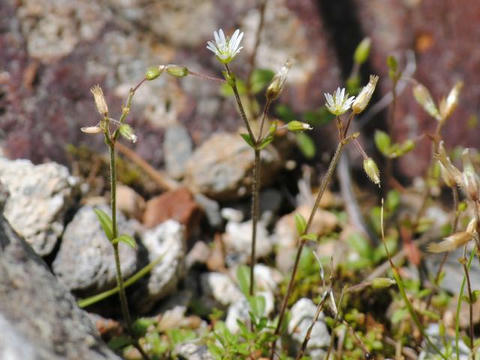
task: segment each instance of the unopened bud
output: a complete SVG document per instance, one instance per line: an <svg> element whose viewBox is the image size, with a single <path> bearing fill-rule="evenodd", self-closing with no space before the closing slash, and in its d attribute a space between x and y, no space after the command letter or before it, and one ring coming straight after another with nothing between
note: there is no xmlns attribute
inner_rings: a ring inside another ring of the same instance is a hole
<svg viewBox="0 0 480 360"><path fill-rule="evenodd" d="M137 141L137 137L134 133L133 129L127 124L121 124L119 127L119 131L122 136L126 139L134 143Z"/></svg>
<svg viewBox="0 0 480 360"><path fill-rule="evenodd" d="M476 173L470 158L468 149L465 149L462 154L463 168L462 177L463 183L463 187L468 197L473 201L479 201L480 197L480 179Z"/></svg>
<svg viewBox="0 0 480 360"><path fill-rule="evenodd" d="M450 159L447 155L446 151L444 147L444 142L440 141L438 148L438 153L435 155L441 165L441 169L442 173L441 174L443 179L447 185L447 186L451 186L452 181L457 185L461 185L463 182L462 178L462 174L452 163Z"/></svg>
<svg viewBox="0 0 480 360"><path fill-rule="evenodd" d="M435 103L426 87L419 83L413 87L413 94L416 100L423 108L426 112L437 120L441 120L440 114L435 104Z"/></svg>
<svg viewBox="0 0 480 360"><path fill-rule="evenodd" d="M280 70L276 73L267 89L266 94L266 98L270 101L277 99L280 95L283 90L287 76L289 70L291 66L291 61L287 60Z"/></svg>
<svg viewBox="0 0 480 360"><path fill-rule="evenodd" d="M440 162L439 163L440 169L440 173L442 178L444 182L448 187L453 188L457 185L455 178L452 173L448 171L446 167Z"/></svg>
<svg viewBox="0 0 480 360"><path fill-rule="evenodd" d="M359 44L356 49L354 53L354 62L360 65L366 62L370 53L371 44L371 40L369 37L365 37Z"/></svg>
<svg viewBox="0 0 480 360"><path fill-rule="evenodd" d="M380 183L379 170L376 164L372 158L368 157L363 162L363 164L364 170L371 181L376 184L380 186Z"/></svg>
<svg viewBox="0 0 480 360"><path fill-rule="evenodd" d="M477 223L474 217L469 223L467 227L466 231L460 232L455 233L438 243L433 243L428 246L428 251L435 253L443 252L452 251L464 245L473 239L474 235L476 231Z"/></svg>
<svg viewBox="0 0 480 360"><path fill-rule="evenodd" d="M88 134L96 134L102 132L102 129L98 126L91 126L89 127L83 127L82 126L81 131Z"/></svg>
<svg viewBox="0 0 480 360"><path fill-rule="evenodd" d="M150 81L155 79L159 77L165 69L167 67L164 65L158 65L160 66L151 67L148 69L145 75L145 78Z"/></svg>
<svg viewBox="0 0 480 360"><path fill-rule="evenodd" d="M378 81L379 77L375 75L370 75L369 83L365 86L363 88L359 94L355 99L352 105L352 110L354 114L358 114L362 112L366 107L370 101L375 88Z"/></svg>
<svg viewBox="0 0 480 360"><path fill-rule="evenodd" d="M98 85L94 85L90 90L94 97L95 104L98 111L101 115L106 117L108 113L108 107L102 90L100 86Z"/></svg>
<svg viewBox="0 0 480 360"><path fill-rule="evenodd" d="M440 103L439 107L442 120L447 120L458 106L458 101L460 92L463 87L463 82L459 81L455 85L451 90L447 97L443 99Z"/></svg>
<svg viewBox="0 0 480 360"><path fill-rule="evenodd" d="M309 124L294 120L292 121L291 121L287 124L287 128L289 131L296 132L308 130L312 130L313 129Z"/></svg>
<svg viewBox="0 0 480 360"><path fill-rule="evenodd" d="M184 77L188 75L189 73L189 71L187 67L171 64L170 64L166 66L166 69L167 73L173 76L178 77Z"/></svg>
<svg viewBox="0 0 480 360"><path fill-rule="evenodd" d="M377 289L387 288L395 284L395 280L389 278L381 277L380 278L376 278L372 280L371 286L376 289Z"/></svg>

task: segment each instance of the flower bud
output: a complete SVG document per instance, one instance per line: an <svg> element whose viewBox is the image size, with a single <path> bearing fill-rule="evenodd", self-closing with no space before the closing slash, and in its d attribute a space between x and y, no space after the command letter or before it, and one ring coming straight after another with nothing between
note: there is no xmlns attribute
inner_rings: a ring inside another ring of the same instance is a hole
<svg viewBox="0 0 480 360"><path fill-rule="evenodd" d="M106 117L108 113L108 107L102 90L100 86L98 85L94 85L90 90L94 97L94 99L97 109L100 114L101 115Z"/></svg>
<svg viewBox="0 0 480 360"><path fill-rule="evenodd" d="M96 134L102 132L102 129L98 126L91 126L89 127L82 127L80 130L85 133L90 134Z"/></svg>
<svg viewBox="0 0 480 360"><path fill-rule="evenodd" d="M442 241L438 243L433 243L428 246L428 251L435 253L443 252L452 251L472 240L476 232L477 222L475 218L474 218L468 223L466 231L462 232L458 232L446 238Z"/></svg>
<svg viewBox="0 0 480 360"><path fill-rule="evenodd" d="M287 128L289 131L296 132L308 130L312 130L313 129L309 124L294 120L292 121L291 121L287 124Z"/></svg>
<svg viewBox="0 0 480 360"><path fill-rule="evenodd" d="M127 124L121 124L119 127L119 131L122 136L133 143L134 143L137 141L137 137L134 133L133 129Z"/></svg>
<svg viewBox="0 0 480 360"><path fill-rule="evenodd" d="M380 183L379 170L376 164L372 158L368 157L368 158L364 159L363 164L364 170L371 181L376 184L380 186Z"/></svg>
<svg viewBox="0 0 480 360"><path fill-rule="evenodd" d="M423 108L426 112L437 120L441 120L440 114L435 104L435 103L426 87L419 83L413 87L413 94L416 100Z"/></svg>
<svg viewBox="0 0 480 360"><path fill-rule="evenodd" d="M468 197L473 201L479 201L480 197L480 179L476 173L470 158L468 149L465 149L462 154L463 168L462 178L463 182L463 187Z"/></svg>
<svg viewBox="0 0 480 360"><path fill-rule="evenodd" d="M155 79L159 77L165 69L167 67L164 65L160 65L155 67L150 67L147 71L145 75L145 78L150 81Z"/></svg>
<svg viewBox="0 0 480 360"><path fill-rule="evenodd" d="M463 82L459 81L455 85L451 90L446 99L445 98L441 101L439 106L440 110L441 117L444 121L445 120L450 117L454 110L457 108L458 104L458 100L460 92L463 87Z"/></svg>
<svg viewBox="0 0 480 360"><path fill-rule="evenodd" d="M440 169L440 173L443 180L446 185L451 188L455 187L457 184L457 183L454 176L453 176L451 172L448 171L444 165L440 162L439 163Z"/></svg>
<svg viewBox="0 0 480 360"><path fill-rule="evenodd" d="M450 236L445 238L445 239L438 243L431 243L427 248L429 252L436 253L452 251L467 243L473 238L473 234L466 232L458 232Z"/></svg>
<svg viewBox="0 0 480 360"><path fill-rule="evenodd" d="M266 93L266 97L270 102L278 98L283 90L284 86L287 76L289 70L292 64L288 59L280 70L276 73L267 89Z"/></svg>
<svg viewBox="0 0 480 360"><path fill-rule="evenodd" d="M380 278L376 278L372 280L371 286L375 289L378 289L387 288L394 284L395 284L395 280L389 278L381 277Z"/></svg>
<svg viewBox="0 0 480 360"><path fill-rule="evenodd" d="M360 65L366 62L370 53L371 44L371 40L369 37L365 37L359 44L356 49L354 53L354 59L355 63Z"/></svg>
<svg viewBox="0 0 480 360"><path fill-rule="evenodd" d="M352 105L352 110L354 114L359 114L365 109L369 102L375 89L376 85L378 81L379 77L375 75L370 75L369 83L365 86L363 88L359 94L356 98Z"/></svg>
<svg viewBox="0 0 480 360"><path fill-rule="evenodd" d="M188 75L189 73L189 71L187 67L171 64L170 64L166 66L166 69L167 73L173 76L178 77L184 77Z"/></svg>
<svg viewBox="0 0 480 360"><path fill-rule="evenodd" d="M445 182L448 186L454 181L456 185L461 185L463 182L462 178L462 174L451 162L450 158L447 156L443 141L440 141L438 148L438 153L435 155L441 165L442 177ZM444 170L445 174L442 174Z"/></svg>

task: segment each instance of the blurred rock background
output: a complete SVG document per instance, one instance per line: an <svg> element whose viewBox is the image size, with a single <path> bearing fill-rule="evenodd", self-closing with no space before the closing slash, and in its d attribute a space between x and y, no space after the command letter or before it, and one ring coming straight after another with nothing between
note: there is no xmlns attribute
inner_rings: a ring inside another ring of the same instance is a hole
<svg viewBox="0 0 480 360"><path fill-rule="evenodd" d="M230 33L239 26L245 33L244 49L233 65L239 76L246 76L259 20L258 1L198 0L159 1L137 0L3 0L0 5L0 148L9 158L28 158L37 163L53 160L64 164L68 163L66 144L85 145L102 152L102 138L83 135L78 127L95 124L98 118L88 89L98 82L104 89L111 108L118 110L130 87L140 80L149 66L170 63L184 64L194 71L220 76L220 67L205 47L213 31L221 27ZM390 1L344 0L332 2L319 0L268 0L265 24L256 61L257 66L276 71L288 57L295 60L282 101L297 112L316 109L324 103L323 92L334 90L350 74L352 53L363 37L370 36L373 41L371 61L363 68L363 82L370 72L379 74L383 95L391 89L385 62L388 54L394 54L404 63L406 50L414 50L417 67L414 77L426 85L437 99L447 93L457 79L465 82L460 108L446 126L444 134L448 145L459 144L466 146L479 145L478 132L472 131L477 122L480 90L476 76L480 69L480 51L476 45L480 36L480 3L475 0L466 0L460 3L450 0L416 0ZM178 81L165 76L143 86L135 98L131 120L140 138L133 150L155 167L164 166L165 156L162 145L166 128L174 124L184 124L196 147L214 132L236 130L240 124L233 101L220 95L218 84L189 77ZM418 136L434 127L434 122L414 103L408 87L397 105L394 134L398 140ZM426 140L419 142L417 150L401 160L401 171L407 176L418 175L429 160L430 143ZM385 128L385 113L381 113L368 121L364 129L368 140L373 128Z"/></svg>

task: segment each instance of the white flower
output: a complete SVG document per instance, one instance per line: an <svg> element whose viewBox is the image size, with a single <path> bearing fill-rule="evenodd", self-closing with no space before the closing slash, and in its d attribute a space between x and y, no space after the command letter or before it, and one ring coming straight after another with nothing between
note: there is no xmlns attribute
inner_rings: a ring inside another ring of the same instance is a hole
<svg viewBox="0 0 480 360"><path fill-rule="evenodd" d="M232 61L234 57L238 54L243 47L240 44L243 37L244 33L237 29L233 34L231 38L225 36L223 30L219 28L218 33L216 30L214 33L215 42L209 41L207 43L207 49L213 52L216 56L222 63L227 64Z"/></svg>
<svg viewBox="0 0 480 360"><path fill-rule="evenodd" d="M344 113L349 110L351 106L355 99L355 97L349 97L344 88L340 89L339 86L336 91L333 95L326 93L324 95L327 101L326 106L329 111L333 114L338 116Z"/></svg>

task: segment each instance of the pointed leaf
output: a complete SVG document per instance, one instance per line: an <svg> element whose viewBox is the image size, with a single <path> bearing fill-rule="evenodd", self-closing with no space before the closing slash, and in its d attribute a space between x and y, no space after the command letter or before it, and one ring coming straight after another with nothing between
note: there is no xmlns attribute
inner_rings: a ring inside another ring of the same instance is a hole
<svg viewBox="0 0 480 360"><path fill-rule="evenodd" d="M267 146L274 140L274 136L272 135L267 135L261 142L258 147L259 150L261 150L265 148Z"/></svg>
<svg viewBox="0 0 480 360"><path fill-rule="evenodd" d="M242 265L237 268L237 279L239 286L241 290L244 295L248 295L250 286L250 271L248 267L244 265Z"/></svg>
<svg viewBox="0 0 480 360"><path fill-rule="evenodd" d="M137 246L135 241L132 236L125 234L123 234L117 237L118 238L113 239L112 243L114 243L114 244L122 242L135 249L136 249Z"/></svg>
<svg viewBox="0 0 480 360"><path fill-rule="evenodd" d="M104 212L103 210L96 208L95 207L94 211L106 236L111 242L113 239L113 226L112 221L109 215Z"/></svg>
<svg viewBox="0 0 480 360"><path fill-rule="evenodd" d="M386 132L380 130L376 130L374 137L374 140L377 147L380 152L386 156L388 156L390 152L391 142L391 140L389 136Z"/></svg>
<svg viewBox="0 0 480 360"><path fill-rule="evenodd" d="M250 147L254 148L255 146L255 145L252 138L251 138L249 134L242 133L244 134L240 134L241 136Z"/></svg>
<svg viewBox="0 0 480 360"><path fill-rule="evenodd" d="M301 238L306 240L313 241L317 241L319 237L319 235L314 233L310 233L308 234L302 235Z"/></svg>
<svg viewBox="0 0 480 360"><path fill-rule="evenodd" d="M307 224L305 219L301 214L297 213L296 213L294 217L295 217L295 223L298 234L300 235L304 234L306 227Z"/></svg>

